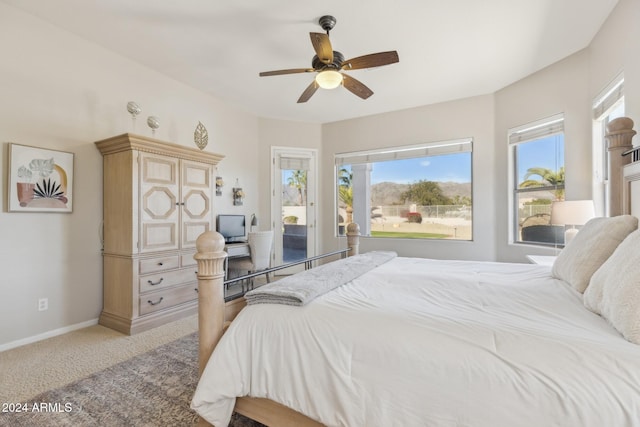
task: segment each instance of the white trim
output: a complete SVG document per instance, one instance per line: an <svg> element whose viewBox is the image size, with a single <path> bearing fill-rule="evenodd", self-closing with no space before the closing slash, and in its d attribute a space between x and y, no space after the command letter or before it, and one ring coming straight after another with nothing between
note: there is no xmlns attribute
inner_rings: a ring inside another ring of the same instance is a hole
<svg viewBox="0 0 640 427"><path fill-rule="evenodd" d="M624 96L624 72L620 72L595 98L592 107L594 120L599 120L611 110L613 106L619 102Z"/></svg>
<svg viewBox="0 0 640 427"><path fill-rule="evenodd" d="M405 159L466 152L472 152L473 138L464 138L462 139L450 140L395 147L391 147L361 151L338 153L334 154L334 164L338 166L346 164L372 163L374 162Z"/></svg>
<svg viewBox="0 0 640 427"><path fill-rule="evenodd" d="M98 323L98 317L87 321L64 327L33 336L14 341L0 345L0 352L23 346L29 344L37 342L46 339L65 334L76 330L85 328L99 324Z"/></svg>
<svg viewBox="0 0 640 427"><path fill-rule="evenodd" d="M564 132L564 113L560 113L550 117L513 128L508 130L508 138L509 144L515 144L543 138L545 137Z"/></svg>

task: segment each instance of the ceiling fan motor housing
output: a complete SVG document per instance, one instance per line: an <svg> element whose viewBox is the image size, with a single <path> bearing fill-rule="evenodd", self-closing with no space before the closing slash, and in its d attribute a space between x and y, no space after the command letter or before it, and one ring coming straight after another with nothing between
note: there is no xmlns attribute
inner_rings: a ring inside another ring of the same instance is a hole
<svg viewBox="0 0 640 427"><path fill-rule="evenodd" d="M317 71L328 68L333 69L340 69L345 59L342 53L337 51L333 51L333 62L329 64L323 62L319 59L317 55L314 55L312 62L312 68Z"/></svg>

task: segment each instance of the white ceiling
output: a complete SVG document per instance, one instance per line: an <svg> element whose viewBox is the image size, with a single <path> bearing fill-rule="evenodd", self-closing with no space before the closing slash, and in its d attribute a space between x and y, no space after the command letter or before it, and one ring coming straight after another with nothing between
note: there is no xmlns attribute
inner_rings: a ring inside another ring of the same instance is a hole
<svg viewBox="0 0 640 427"><path fill-rule="evenodd" d="M380 0L326 0L314 2L295 0L54 0L0 0L87 39L258 116L299 121L325 123L494 92L587 46L615 5L617 0ZM317 22L319 17L328 14L337 17L337 24L330 34L333 48L348 58L381 51L398 50L400 63L364 70L348 72L373 90L374 95L364 101L341 87L334 90L318 90L306 104L296 104L297 99L315 75L310 73L264 77L257 76L260 71L310 67L314 53L308 32L323 32Z"/></svg>

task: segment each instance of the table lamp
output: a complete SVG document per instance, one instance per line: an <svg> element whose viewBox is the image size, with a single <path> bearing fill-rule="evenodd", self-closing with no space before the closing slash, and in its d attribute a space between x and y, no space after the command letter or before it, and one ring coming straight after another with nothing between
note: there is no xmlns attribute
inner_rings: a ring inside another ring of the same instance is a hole
<svg viewBox="0 0 640 427"><path fill-rule="evenodd" d="M592 200L578 200L574 201L553 201L551 208L551 225L557 225L572 226L565 231L565 247L575 236L580 231L574 227L583 225L595 216L594 204Z"/></svg>

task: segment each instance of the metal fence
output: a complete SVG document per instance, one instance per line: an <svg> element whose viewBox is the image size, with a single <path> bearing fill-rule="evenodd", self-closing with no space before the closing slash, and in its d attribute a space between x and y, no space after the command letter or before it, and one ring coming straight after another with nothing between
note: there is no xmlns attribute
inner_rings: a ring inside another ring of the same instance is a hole
<svg viewBox="0 0 640 427"><path fill-rule="evenodd" d="M472 207L468 205L431 205L427 206L405 205L388 205L384 206L376 206L372 208L372 218L397 217L406 218L410 212L415 212L420 213L423 218L458 218L471 220L472 212Z"/></svg>
<svg viewBox="0 0 640 427"><path fill-rule="evenodd" d="M519 208L519 218L524 219L533 216L538 215L551 214L551 204L542 204L536 205L535 203L530 205L521 205Z"/></svg>

